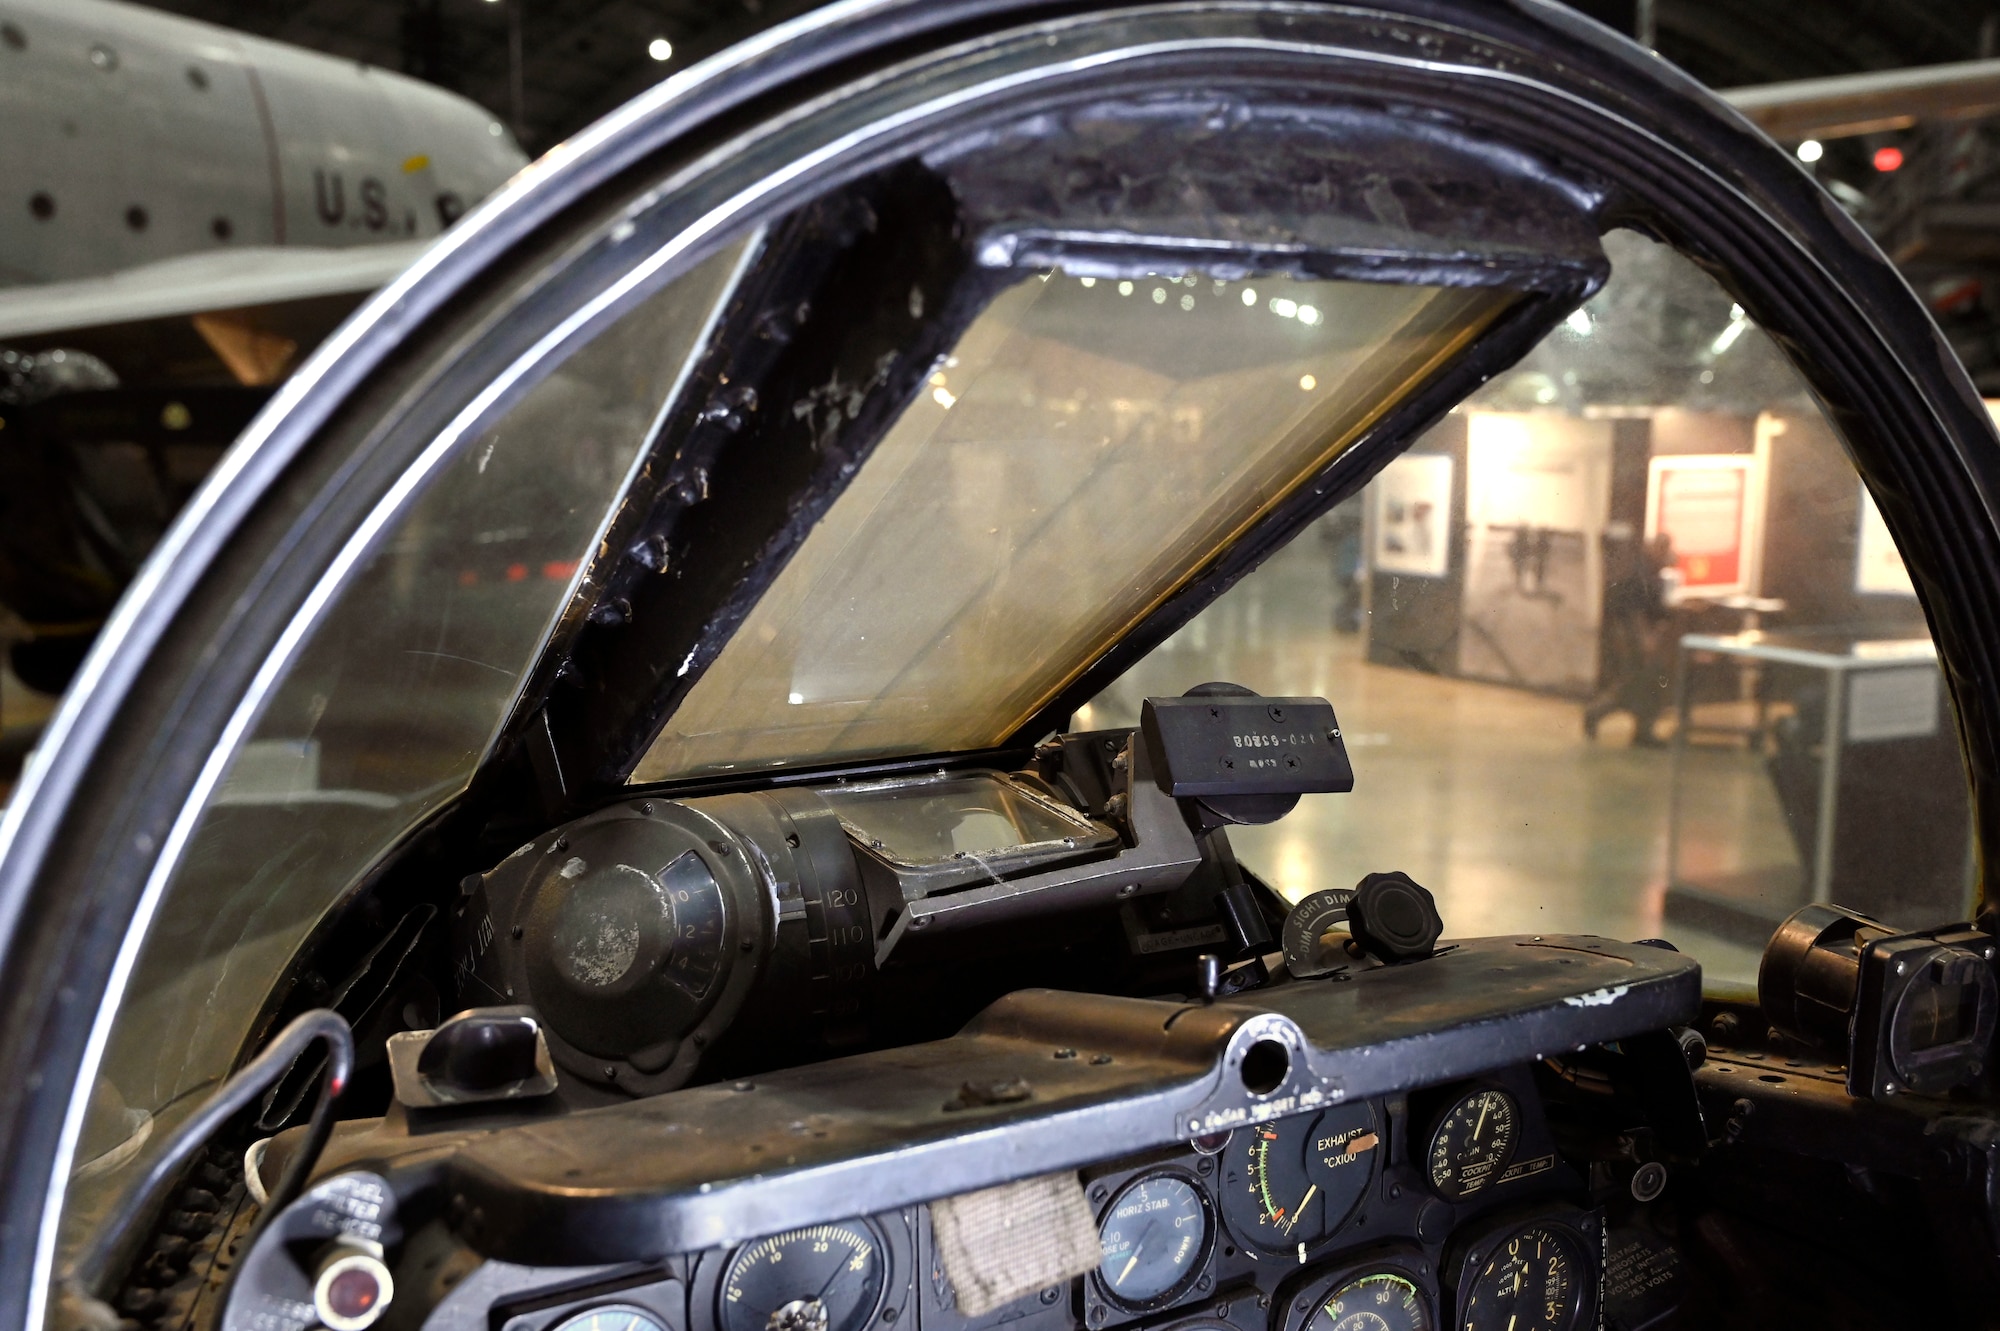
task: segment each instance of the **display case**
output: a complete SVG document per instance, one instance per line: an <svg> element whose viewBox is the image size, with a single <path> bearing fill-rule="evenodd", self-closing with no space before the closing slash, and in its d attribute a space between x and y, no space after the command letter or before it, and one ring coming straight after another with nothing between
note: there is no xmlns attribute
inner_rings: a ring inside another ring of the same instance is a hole
<svg viewBox="0 0 2000 1331"><path fill-rule="evenodd" d="M1760 947L1781 920L1808 902L1835 903L1909 928L1966 917L1971 899L1968 805L1955 731L1933 645L1927 637L1876 638L1831 631L1684 635L1679 642L1667 856L1666 920ZM1696 716L1697 676L1718 668L1754 673L1757 704L1767 718L1762 744L1708 742L1722 732Z"/></svg>

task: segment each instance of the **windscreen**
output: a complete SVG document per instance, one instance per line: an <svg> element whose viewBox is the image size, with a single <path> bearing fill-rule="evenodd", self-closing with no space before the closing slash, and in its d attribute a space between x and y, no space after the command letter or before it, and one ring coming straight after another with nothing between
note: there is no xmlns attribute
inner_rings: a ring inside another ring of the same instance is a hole
<svg viewBox="0 0 2000 1331"><path fill-rule="evenodd" d="M633 774L638 781L885 755L981 749L1007 739L1128 629L1458 351L1516 297L1508 292L1260 276L1232 281L1189 275L1126 280L1044 272L1006 290L975 320L683 700Z"/></svg>
<svg viewBox="0 0 2000 1331"><path fill-rule="evenodd" d="M150 1161L167 1134L233 1068L284 963L382 851L458 794L478 765L571 591L601 523L704 338L745 252L739 243L696 266L557 367L484 429L465 434L323 613L207 807L146 934L96 1081L68 1197L64 1243L76 1242ZM374 976L393 973L426 925L428 905L371 920L370 958L352 976L307 974L304 991L363 1026ZM285 1093L306 1081L295 1076L259 1108L266 1129L287 1121Z"/></svg>

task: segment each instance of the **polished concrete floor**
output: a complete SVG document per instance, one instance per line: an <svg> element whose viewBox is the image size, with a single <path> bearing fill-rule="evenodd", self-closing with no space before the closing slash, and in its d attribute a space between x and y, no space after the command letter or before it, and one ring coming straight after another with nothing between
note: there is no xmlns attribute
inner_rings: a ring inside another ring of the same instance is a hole
<svg viewBox="0 0 2000 1331"><path fill-rule="evenodd" d="M1674 757L1669 748L1632 748L1630 720L1621 715L1586 740L1578 703L1517 689L1366 663L1364 637L1332 632L1333 570L1324 547L1308 533L1235 588L1092 704L1080 727L1134 724L1142 697L1176 694L1207 680L1228 680L1268 695L1323 696L1336 706L1357 778L1352 794L1308 796L1292 814L1270 827L1232 829L1231 839L1243 860L1292 900L1318 888L1351 886L1367 872L1401 869L1435 892L1449 936L1503 933L1592 933L1629 940L1666 937L1703 961L1710 983L1754 984L1759 949L1663 922ZM1739 747L1702 747L1687 752L1680 843L1682 863L1721 868L1796 865L1795 853L1760 758Z"/></svg>

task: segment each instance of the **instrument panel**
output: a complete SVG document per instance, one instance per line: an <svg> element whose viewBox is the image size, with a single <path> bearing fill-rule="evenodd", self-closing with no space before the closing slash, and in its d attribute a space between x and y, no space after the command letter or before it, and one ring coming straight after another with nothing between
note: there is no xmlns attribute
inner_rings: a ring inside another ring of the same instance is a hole
<svg viewBox="0 0 2000 1331"><path fill-rule="evenodd" d="M927 1207L807 1226L676 1261L636 1298L633 1272L566 1299L537 1290L538 1316L521 1320L494 1306L479 1321L511 1331L980 1331L1005 1325L1015 1331L1423 1331L1575 1331L1595 1324L1601 1293L1603 1216L1583 1202L1585 1180L1555 1150L1532 1069L1522 1068L1417 1094L1351 1103L1229 1131L1081 1172L1102 1258L1092 1272L975 1317L963 1312L933 1240Z"/></svg>

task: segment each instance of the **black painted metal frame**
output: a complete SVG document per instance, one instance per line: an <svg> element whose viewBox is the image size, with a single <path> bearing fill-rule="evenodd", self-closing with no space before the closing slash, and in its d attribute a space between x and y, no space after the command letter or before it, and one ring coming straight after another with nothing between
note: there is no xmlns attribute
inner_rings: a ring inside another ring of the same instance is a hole
<svg viewBox="0 0 2000 1331"><path fill-rule="evenodd" d="M99 641L0 827L0 1327L20 1326L48 1291L37 1278L66 1114L97 1023L100 994L143 922L134 918L188 791L211 760L262 654L343 540L409 461L377 435L345 428L415 400L419 373L513 313L519 289L561 269L616 200L746 126L800 104L812 94L943 43L1030 21L1119 6L1004 0L886 0L823 11L666 83L529 172L363 310L285 387L173 532ZM2000 829L2000 444L1963 369L1901 277L1795 163L1716 99L1647 53L1551 3L1399 2L1365 9L1305 3L1261 6L1279 24L1291 12L1350 16L1365 58L1412 79L1409 95L1573 162L1618 187L1598 220L1641 227L1691 253L1784 345L1839 425L1911 568L1954 694L1982 842ZM1274 545L1252 540L1232 549L1183 594L1187 614L1246 572ZM1360 485L1400 444L1386 435L1351 452L1347 485L1297 499L1324 507ZM1031 730L1110 677L1152 643L1135 637L1095 665Z"/></svg>

